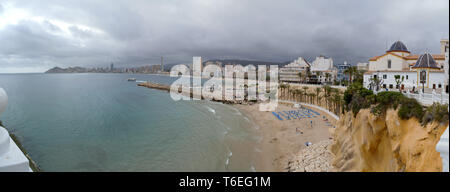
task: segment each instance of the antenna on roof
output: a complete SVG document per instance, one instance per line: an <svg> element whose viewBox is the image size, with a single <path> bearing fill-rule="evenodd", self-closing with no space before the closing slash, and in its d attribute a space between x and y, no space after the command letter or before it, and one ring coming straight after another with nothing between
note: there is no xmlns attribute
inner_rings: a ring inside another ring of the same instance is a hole
<svg viewBox="0 0 450 192"><path fill-rule="evenodd" d="M389 49L387 47L388 41L386 37L385 44L385 50Z"/></svg>

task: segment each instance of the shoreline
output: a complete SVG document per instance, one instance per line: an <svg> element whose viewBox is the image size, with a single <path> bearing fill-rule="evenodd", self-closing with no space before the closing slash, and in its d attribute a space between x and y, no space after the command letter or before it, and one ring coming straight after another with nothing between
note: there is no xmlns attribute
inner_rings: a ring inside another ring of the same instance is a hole
<svg viewBox="0 0 450 192"><path fill-rule="evenodd" d="M279 120L270 112L259 111L259 107L258 103L251 104L245 103L239 103L216 100L211 101L225 104L235 108L248 117L250 121L258 127L257 133L263 138L257 143L255 147L258 151L249 161L255 162L254 169L258 172L282 172L291 171L291 163L295 161L307 147L304 145L308 142L312 144L328 142L332 139L331 135L332 129L336 125L337 119L320 108L313 105L302 105L305 110L310 109L317 111L321 115L317 115L307 118L286 120ZM138 86L165 91L169 91L170 86L147 82L145 83L139 83ZM287 103L279 100L276 112L285 111L299 110L298 108L294 108L292 103ZM190 96L184 95L192 98L194 96L191 92Z"/></svg>
<svg viewBox="0 0 450 192"><path fill-rule="evenodd" d="M258 105L254 105L232 105L248 117L253 123L259 127L258 131L262 139L257 145L256 148L260 149L261 153L256 154L253 159L256 162L255 167L257 172L285 172L290 171L290 164L302 154L302 150L309 148L304 144L309 141L313 144L331 141L331 130L337 121L323 111L315 110L320 113L320 116L310 118L285 120L279 120L270 112L263 112L258 110ZM291 105L279 103L276 111L280 111L297 110ZM328 126L323 117L324 116L332 126ZM308 125L313 120L313 126Z"/></svg>

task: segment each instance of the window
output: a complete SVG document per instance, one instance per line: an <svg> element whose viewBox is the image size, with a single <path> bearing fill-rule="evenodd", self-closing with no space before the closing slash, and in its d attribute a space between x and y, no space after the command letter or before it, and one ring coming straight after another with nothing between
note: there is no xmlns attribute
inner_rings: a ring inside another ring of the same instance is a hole
<svg viewBox="0 0 450 192"><path fill-rule="evenodd" d="M440 84L438 84L438 88L442 88L442 85Z"/></svg>
<svg viewBox="0 0 450 192"><path fill-rule="evenodd" d="M377 79L377 75L374 75L373 78L376 79Z"/></svg>
<svg viewBox="0 0 450 192"><path fill-rule="evenodd" d="M386 88L386 84L383 84L383 88Z"/></svg>
<svg viewBox="0 0 450 192"><path fill-rule="evenodd" d="M383 79L387 79L387 75L383 75Z"/></svg>
<svg viewBox="0 0 450 192"><path fill-rule="evenodd" d="M393 85L391 84L389 84L389 88L392 89L393 87Z"/></svg>
<svg viewBox="0 0 450 192"><path fill-rule="evenodd" d="M391 60L389 58L388 63L388 67L390 70L391 66Z"/></svg>
<svg viewBox="0 0 450 192"><path fill-rule="evenodd" d="M408 80L408 75L406 75L406 80Z"/></svg>

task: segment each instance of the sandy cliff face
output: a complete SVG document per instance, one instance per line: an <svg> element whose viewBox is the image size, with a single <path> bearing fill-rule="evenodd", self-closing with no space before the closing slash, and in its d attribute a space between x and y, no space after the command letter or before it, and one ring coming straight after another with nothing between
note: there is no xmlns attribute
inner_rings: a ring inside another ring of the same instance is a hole
<svg viewBox="0 0 450 192"><path fill-rule="evenodd" d="M442 171L442 161L440 155L435 148L438 141L448 125L448 123L444 125L436 122L430 123L424 127L421 126L417 119L401 120L397 115L397 111L389 109L384 116L377 117L370 113L369 109L364 109L354 118L352 113L348 113L341 117L334 132L334 143L330 148L335 157L333 165L337 171L405 171L409 172L424 171Z"/></svg>

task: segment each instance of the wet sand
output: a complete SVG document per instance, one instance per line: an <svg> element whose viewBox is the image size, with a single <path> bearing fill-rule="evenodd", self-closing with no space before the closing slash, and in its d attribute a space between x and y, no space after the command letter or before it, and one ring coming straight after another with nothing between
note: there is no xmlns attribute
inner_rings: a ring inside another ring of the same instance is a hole
<svg viewBox="0 0 450 192"><path fill-rule="evenodd" d="M330 128L331 130L337 121L321 110L313 109L321 115L319 116L309 118L295 119L288 120L283 118L285 120L280 120L271 113L273 112L265 112L259 111L259 107L258 103L253 105L233 105L252 120L259 128L258 131L262 138L256 147L259 152L255 156L255 171L274 171L278 172L283 171L288 171L288 164L300 151L306 147L304 143L309 142L313 144L326 140L331 139ZM296 110L292 105L284 104L279 104L277 108L276 112ZM327 125L325 119L327 119L331 126Z"/></svg>

